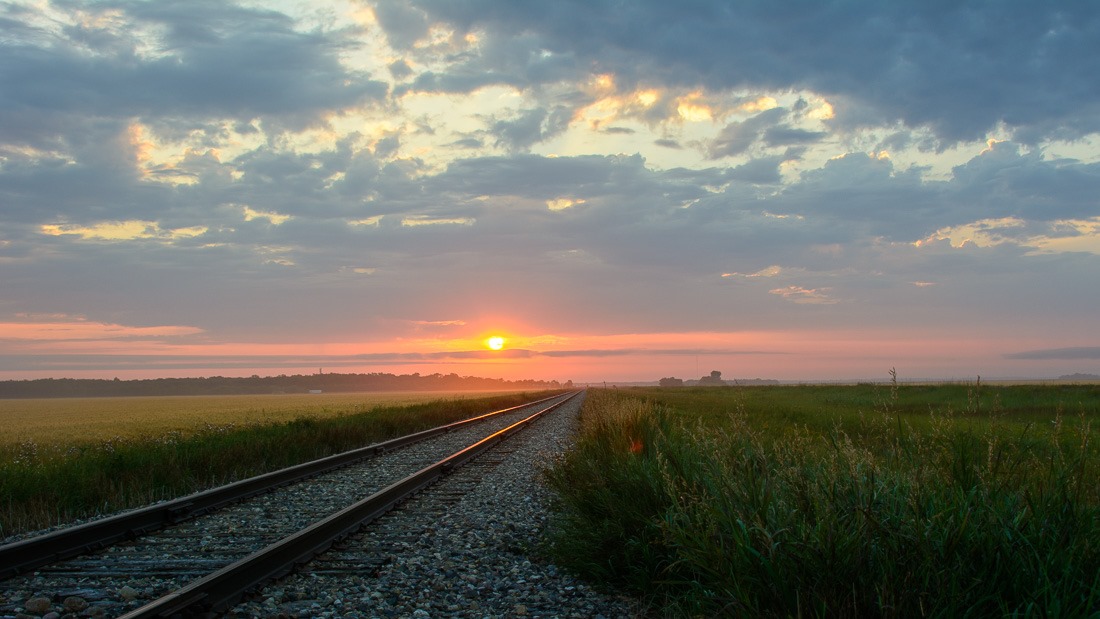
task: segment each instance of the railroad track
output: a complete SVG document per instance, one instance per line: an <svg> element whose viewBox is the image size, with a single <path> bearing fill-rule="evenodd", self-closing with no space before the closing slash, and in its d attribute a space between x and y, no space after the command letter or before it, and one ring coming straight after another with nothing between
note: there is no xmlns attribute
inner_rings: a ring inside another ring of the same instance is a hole
<svg viewBox="0 0 1100 619"><path fill-rule="evenodd" d="M14 616L20 612L68 612L77 616L169 617L224 613L263 583L284 576L414 494L577 395L571 393L362 449L355 452L253 479L149 508L153 513L119 516L120 522L99 521L0 547L0 573L8 577L0 583L0 616ZM370 572L370 562L393 561L370 551L371 557L352 562L321 561L331 575ZM463 492L448 488L453 501ZM92 552L88 549L103 545L108 547Z"/></svg>

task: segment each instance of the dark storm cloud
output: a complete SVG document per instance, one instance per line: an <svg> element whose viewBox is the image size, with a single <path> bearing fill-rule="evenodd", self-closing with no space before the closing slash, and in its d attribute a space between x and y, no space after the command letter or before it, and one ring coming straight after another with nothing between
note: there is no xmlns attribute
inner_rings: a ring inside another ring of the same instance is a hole
<svg viewBox="0 0 1100 619"><path fill-rule="evenodd" d="M483 30L494 50L523 39L525 48L538 48L568 59L579 71L613 71L625 84L646 83L713 88L805 89L850 100L853 108L864 108L858 117L839 114L836 123L861 124L878 116L885 121L900 120L911 126L930 126L944 142L978 139L1001 122L1018 130L1020 139L1031 143L1055 134L1064 139L1100 130L1100 17L1100 4L1084 0L1053 4L1023 0L992 2L977 0L950 3L814 2L732 3L722 0L671 3L654 0L627 3L572 0L537 4L492 0L381 0L382 12L416 12L420 20L448 22L461 32ZM480 59L485 72L498 72L512 80L537 81L537 73L497 55L485 53ZM412 44L415 28L396 28L398 43Z"/></svg>

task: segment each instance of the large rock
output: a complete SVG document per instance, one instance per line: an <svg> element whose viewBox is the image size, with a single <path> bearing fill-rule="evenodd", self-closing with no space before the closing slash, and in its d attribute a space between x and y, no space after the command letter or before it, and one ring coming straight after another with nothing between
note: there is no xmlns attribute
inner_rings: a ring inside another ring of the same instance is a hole
<svg viewBox="0 0 1100 619"><path fill-rule="evenodd" d="M65 610L71 613L77 613L87 608L89 603L84 598L76 596L69 596L64 599L63 604Z"/></svg>
<svg viewBox="0 0 1100 619"><path fill-rule="evenodd" d="M52 603L50 599L45 597L34 597L26 601L24 607L27 612L39 615L43 615L50 610Z"/></svg>

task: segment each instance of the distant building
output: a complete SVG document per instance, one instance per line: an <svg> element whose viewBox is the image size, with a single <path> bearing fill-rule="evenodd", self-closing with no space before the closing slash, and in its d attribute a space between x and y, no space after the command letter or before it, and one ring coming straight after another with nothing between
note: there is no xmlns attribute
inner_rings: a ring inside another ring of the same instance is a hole
<svg viewBox="0 0 1100 619"><path fill-rule="evenodd" d="M309 390L310 395L311 394L319 394L323 393L323 390L319 389L313 389Z"/></svg>
<svg viewBox="0 0 1100 619"><path fill-rule="evenodd" d="M659 386L664 387L679 387L684 385L684 381L681 379L673 377L669 377L665 378L661 378L659 381Z"/></svg>
<svg viewBox="0 0 1100 619"><path fill-rule="evenodd" d="M716 370L710 373L710 376L704 376L699 379L699 385L706 386L723 386L727 383L721 379L721 372Z"/></svg>

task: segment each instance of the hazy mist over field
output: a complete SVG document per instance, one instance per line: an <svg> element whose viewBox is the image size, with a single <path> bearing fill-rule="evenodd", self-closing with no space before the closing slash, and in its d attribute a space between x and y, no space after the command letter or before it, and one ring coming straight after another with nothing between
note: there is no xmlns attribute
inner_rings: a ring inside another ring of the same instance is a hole
<svg viewBox="0 0 1100 619"><path fill-rule="evenodd" d="M131 377L331 371L429 373L587 381L697 377L717 368L727 377L798 379L884 378L892 366L904 377L1047 377L1100 370L1100 78L1100 3L1085 1L839 2L410 0L287 2L68 0L0 3L0 379L60 376Z"/></svg>

